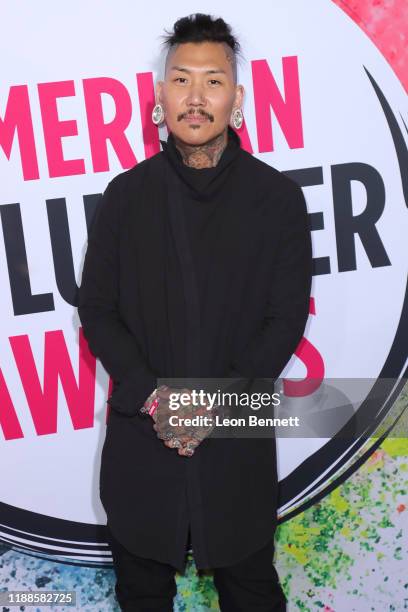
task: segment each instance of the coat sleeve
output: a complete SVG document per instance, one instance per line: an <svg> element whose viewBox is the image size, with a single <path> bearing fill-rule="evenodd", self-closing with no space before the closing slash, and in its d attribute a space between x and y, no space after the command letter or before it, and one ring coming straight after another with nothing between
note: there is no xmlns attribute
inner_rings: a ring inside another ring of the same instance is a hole
<svg viewBox="0 0 408 612"><path fill-rule="evenodd" d="M306 203L301 187L291 180L286 191L284 217L277 254L274 260L264 318L261 326L242 351L230 362L228 377L263 378L277 379L288 362L302 338L308 317L312 276L312 244Z"/></svg>
<svg viewBox="0 0 408 612"><path fill-rule="evenodd" d="M113 381L113 392L108 400L112 408L128 416L140 415L141 418L145 418L139 409L156 386L157 380L155 375L143 358L136 340L121 318L118 310L119 294L119 237L120 215L120 191L115 178L108 185L98 204L89 233L78 299L78 312L84 335L91 351L99 359Z"/></svg>

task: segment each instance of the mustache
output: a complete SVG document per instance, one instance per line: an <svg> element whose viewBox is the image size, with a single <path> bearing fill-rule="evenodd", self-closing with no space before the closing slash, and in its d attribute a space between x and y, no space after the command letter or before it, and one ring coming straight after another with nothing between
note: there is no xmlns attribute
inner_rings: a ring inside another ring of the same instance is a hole
<svg viewBox="0 0 408 612"><path fill-rule="evenodd" d="M204 116L210 120L212 122L214 122L214 117L213 115L202 110L201 109L196 111L193 108L192 110L182 113L177 116L177 120L180 121L189 115L197 115L199 114Z"/></svg>

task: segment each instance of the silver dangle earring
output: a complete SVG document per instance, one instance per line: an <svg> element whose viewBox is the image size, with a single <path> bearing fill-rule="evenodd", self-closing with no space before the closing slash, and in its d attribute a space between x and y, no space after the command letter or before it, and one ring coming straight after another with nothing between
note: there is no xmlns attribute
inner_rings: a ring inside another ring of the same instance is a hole
<svg viewBox="0 0 408 612"><path fill-rule="evenodd" d="M161 104L159 103L154 106L152 113L152 120L154 124L158 126L163 122L164 118L164 110Z"/></svg>
<svg viewBox="0 0 408 612"><path fill-rule="evenodd" d="M232 122L233 126L237 129L240 129L243 123L243 114L241 109L240 108L236 108L232 113Z"/></svg>

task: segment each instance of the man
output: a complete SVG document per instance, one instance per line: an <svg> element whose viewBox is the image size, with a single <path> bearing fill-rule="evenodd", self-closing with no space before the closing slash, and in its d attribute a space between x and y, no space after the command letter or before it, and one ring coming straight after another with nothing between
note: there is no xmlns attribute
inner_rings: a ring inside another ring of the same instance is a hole
<svg viewBox="0 0 408 612"><path fill-rule="evenodd" d="M285 175L241 149L237 132L242 122L243 87L237 83L238 43L225 21L199 14L179 19L165 41L168 48L164 80L157 83L153 122L167 125L169 135L162 151L113 179L105 190L89 235L79 297L79 314L88 344L112 378L114 384L101 463L100 494L106 512L116 577L116 595L123 610L171 610L176 591L175 570L183 571L187 544L190 540L197 569L212 569L222 611L286 610L286 602L273 563L278 488L275 438L253 439L241 434L214 436L212 427L178 427L170 424L169 400L176 391L192 392L192 380L220 379L235 388L274 388L265 379L276 380L300 342L308 316L312 271L312 252L305 199L299 186ZM207 410L203 400L197 410Z"/></svg>

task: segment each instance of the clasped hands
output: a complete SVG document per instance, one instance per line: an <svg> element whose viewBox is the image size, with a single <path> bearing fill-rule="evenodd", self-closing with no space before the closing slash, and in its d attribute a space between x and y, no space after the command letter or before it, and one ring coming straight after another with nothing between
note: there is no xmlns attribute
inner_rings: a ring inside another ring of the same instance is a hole
<svg viewBox="0 0 408 612"><path fill-rule="evenodd" d="M161 439L168 448L178 448L178 455L187 456L192 456L195 450L199 445L211 432L213 428L212 424L196 426L183 425L183 419L198 416L211 416L211 412L207 408L206 404L197 405L190 403L185 405L180 402L179 407L175 410L170 409L169 405L170 399L170 395L174 393L181 394L191 394L191 390L186 388L174 388L162 385L151 394L145 403L145 410L152 405L152 401L156 401L156 408L151 415L154 421L153 429L157 432L158 439ZM179 425L171 425L169 421L174 414L178 417Z"/></svg>

